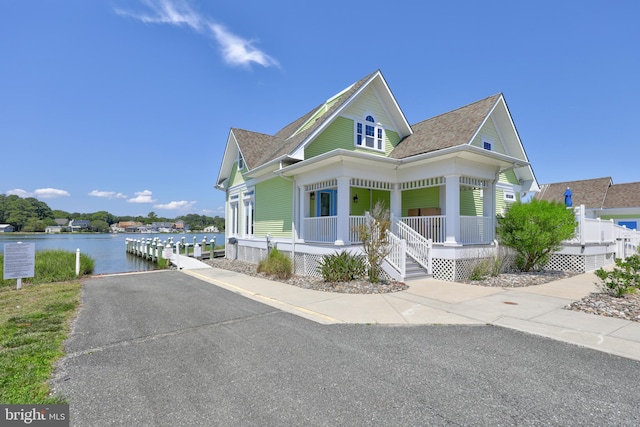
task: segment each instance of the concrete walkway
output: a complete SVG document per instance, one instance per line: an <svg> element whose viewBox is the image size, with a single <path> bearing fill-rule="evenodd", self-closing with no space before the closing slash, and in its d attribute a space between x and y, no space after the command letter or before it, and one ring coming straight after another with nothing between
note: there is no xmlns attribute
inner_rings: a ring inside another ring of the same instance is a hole
<svg viewBox="0 0 640 427"><path fill-rule="evenodd" d="M409 281L410 289L400 292L375 295L361 295L333 293L304 289L278 282L211 267L203 263L188 263L184 261L182 272L252 299L323 324L352 323L401 325L442 324L490 324L522 331L633 359L640 360L640 323L562 309L567 305L597 290L595 285L597 278L591 272L541 285L521 288L492 288L428 279Z"/></svg>

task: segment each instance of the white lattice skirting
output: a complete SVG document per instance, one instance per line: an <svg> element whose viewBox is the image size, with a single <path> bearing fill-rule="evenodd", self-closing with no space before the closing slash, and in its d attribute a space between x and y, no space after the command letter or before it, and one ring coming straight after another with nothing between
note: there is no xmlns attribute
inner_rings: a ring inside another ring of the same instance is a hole
<svg viewBox="0 0 640 427"><path fill-rule="evenodd" d="M544 269L549 270L583 273L613 264L615 259L615 253L606 253L608 254L582 255L552 254ZM476 264L484 258L455 259L433 258L432 262L434 279L449 281L460 281L467 280L471 275ZM322 278L317 268L324 255L314 254L296 253L294 263L294 274L300 276L309 276L317 278ZM267 249L236 245L227 245L225 254L228 259L237 259L241 261L257 264L267 256ZM509 254L505 263L505 268L513 265L514 256ZM280 251L287 255L292 256L289 251ZM388 278L385 272L382 276ZM492 258L486 258L489 262Z"/></svg>

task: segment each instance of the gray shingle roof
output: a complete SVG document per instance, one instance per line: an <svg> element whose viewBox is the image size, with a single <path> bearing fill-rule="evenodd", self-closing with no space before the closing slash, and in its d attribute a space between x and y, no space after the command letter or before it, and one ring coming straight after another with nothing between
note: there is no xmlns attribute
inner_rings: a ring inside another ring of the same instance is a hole
<svg viewBox="0 0 640 427"><path fill-rule="evenodd" d="M592 208L599 209L603 207L610 186L612 182L610 177L604 177L602 178L585 180L562 182L542 185L540 192L535 195L535 199L542 200L564 202L564 194L567 188L571 188L573 206L583 205L587 208Z"/></svg>
<svg viewBox="0 0 640 427"><path fill-rule="evenodd" d="M253 169L280 157L291 153L311 134L324 123L323 119L329 117L336 111L357 91L379 71L376 71L361 79L340 95L338 100L331 105L316 121L301 132L295 133L299 129L326 104L321 104L283 128L273 136L239 129L232 129L249 169Z"/></svg>
<svg viewBox="0 0 640 427"><path fill-rule="evenodd" d="M414 133L403 139L390 154L390 157L399 159L468 143L479 128L502 94L497 94L468 105L421 122L411 126Z"/></svg>
<svg viewBox="0 0 640 427"><path fill-rule="evenodd" d="M616 184L611 186L608 190L605 199L604 208L636 208L640 207L640 182L634 182L632 183Z"/></svg>

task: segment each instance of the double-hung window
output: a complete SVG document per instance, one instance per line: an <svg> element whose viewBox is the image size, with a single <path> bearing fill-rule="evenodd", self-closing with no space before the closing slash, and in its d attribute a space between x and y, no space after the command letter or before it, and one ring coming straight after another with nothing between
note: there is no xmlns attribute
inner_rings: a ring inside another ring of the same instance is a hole
<svg viewBox="0 0 640 427"><path fill-rule="evenodd" d="M356 127L355 131L356 137L355 144L356 146L368 148L376 150L383 151L384 131L382 127L379 123L376 123L374 116L370 114L366 114L363 121L356 121Z"/></svg>

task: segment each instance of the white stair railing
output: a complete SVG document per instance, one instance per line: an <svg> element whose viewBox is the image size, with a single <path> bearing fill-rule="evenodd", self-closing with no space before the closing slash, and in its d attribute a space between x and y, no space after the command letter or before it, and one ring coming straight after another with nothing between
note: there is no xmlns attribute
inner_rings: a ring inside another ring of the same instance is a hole
<svg viewBox="0 0 640 427"><path fill-rule="evenodd" d="M387 231L388 242L389 248L389 253L385 259L400 275L403 279L406 275L406 241L399 238L389 231Z"/></svg>
<svg viewBox="0 0 640 427"><path fill-rule="evenodd" d="M393 226L394 234L400 239L406 241L407 254L413 258L416 262L426 269L428 274L432 274L432 252L433 242L431 239L427 239L407 225L400 221L393 221Z"/></svg>

